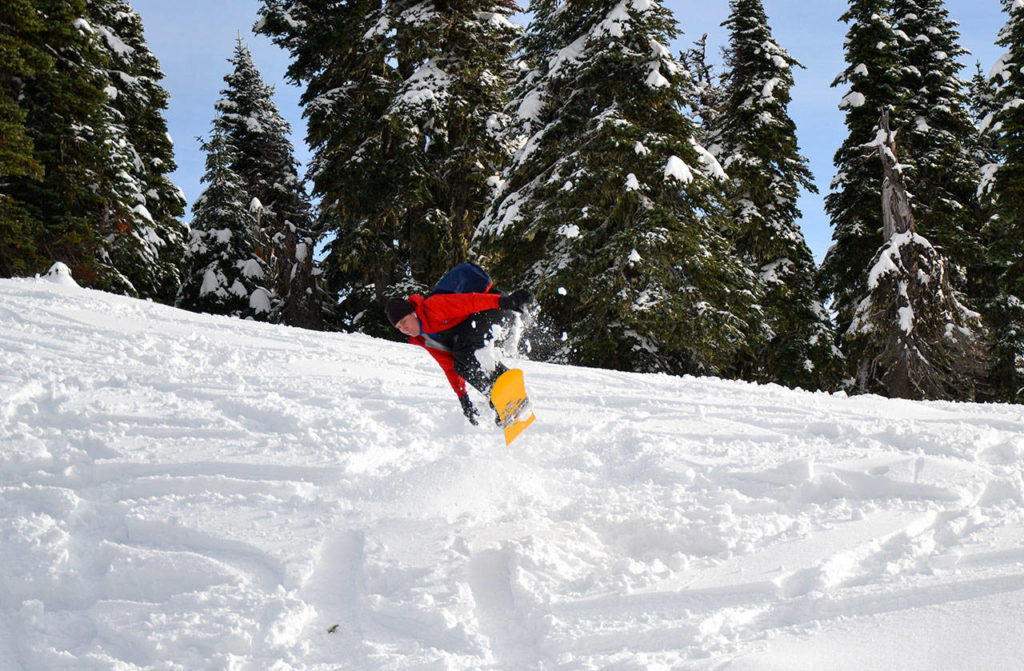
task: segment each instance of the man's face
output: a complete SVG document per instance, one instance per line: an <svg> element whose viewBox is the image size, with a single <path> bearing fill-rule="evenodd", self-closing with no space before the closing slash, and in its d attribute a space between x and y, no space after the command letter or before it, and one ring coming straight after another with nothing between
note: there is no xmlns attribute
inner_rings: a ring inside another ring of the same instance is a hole
<svg viewBox="0 0 1024 671"><path fill-rule="evenodd" d="M413 312L400 319L395 325L395 327L407 336L414 337L420 335L421 329L419 320L415 312Z"/></svg>

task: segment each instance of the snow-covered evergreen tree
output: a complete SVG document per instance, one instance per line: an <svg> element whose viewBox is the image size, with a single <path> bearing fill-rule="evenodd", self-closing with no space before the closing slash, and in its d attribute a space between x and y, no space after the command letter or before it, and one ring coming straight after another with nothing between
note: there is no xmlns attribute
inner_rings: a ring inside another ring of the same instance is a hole
<svg viewBox="0 0 1024 671"><path fill-rule="evenodd" d="M5 66L0 72L0 148L0 176L32 174L37 177L41 176L41 167L32 155L32 141L25 128L26 111L19 106L25 79L52 68L52 59L47 56L34 37L42 30L43 18L34 9L30 0L11 0L0 7L0 55Z"/></svg>
<svg viewBox="0 0 1024 671"><path fill-rule="evenodd" d="M858 385L864 386L864 369L872 362L856 358L893 341L878 328L864 329L863 308L856 291L866 283L869 269L877 275L876 263L881 257L873 252L883 239L877 201L883 185L870 153L879 145L881 134L874 121L884 113L892 116L892 127L900 133L902 157L914 192L907 196L916 221L915 234L923 240L934 240L938 247L913 246L913 254L941 258L943 279L955 295L946 298L947 288L935 277L917 287L923 292L934 291L937 295L919 297L940 304L947 300L966 310L964 292L974 293L983 270L978 224L976 140L969 113L965 87L956 58L966 52L958 45L959 35L941 0L851 0L849 11L842 17L852 25L847 39L847 69L835 83L848 82L852 90L843 98L850 135L835 157L839 171L825 205L835 225L834 241L821 270L822 285L833 298L840 332L845 335L850 370L858 371ZM965 365L965 380L978 372ZM855 333L849 330L854 320L863 327ZM878 342L864 344L870 338L879 338Z"/></svg>
<svg viewBox="0 0 1024 671"><path fill-rule="evenodd" d="M35 152L35 147L27 121L28 111L22 104L27 84L35 78L52 72L55 60L45 49L41 36L45 31L44 18L29 0L11 0L0 4L0 60L4 65L0 70L0 276L25 274L42 264L37 246L41 235L39 222L31 216L25 204L11 193L13 179L39 182L44 176L43 166Z"/></svg>
<svg viewBox="0 0 1024 671"><path fill-rule="evenodd" d="M320 325L322 292L319 288L313 258L314 235L310 203L303 184L300 180L293 146L289 138L290 126L281 116L273 100L274 88L266 85L255 65L250 51L239 38L231 62L235 68L225 78L226 86L215 106L220 113L217 122L235 147L237 159L232 168L242 178L246 193L259 202L258 226L261 232L262 255L272 271L268 281L277 298L271 319L294 325L312 328Z"/></svg>
<svg viewBox="0 0 1024 671"><path fill-rule="evenodd" d="M245 190L244 181L232 168L237 159L235 150L220 124L215 123L211 138L202 145L207 154L206 171L202 181L208 186L193 204L192 232L185 260L186 273L176 301L179 307L197 312L263 319L269 318L273 302L272 293L265 287L270 271L261 254L255 217L250 211L251 199Z"/></svg>
<svg viewBox="0 0 1024 671"><path fill-rule="evenodd" d="M990 202L989 194L992 184L991 178L1001 161L996 132L991 128L998 108L996 101L998 88L997 82L984 73L980 62L976 62L975 73L970 80L968 90L969 110L976 132L974 147L974 158L978 166L979 180L977 195L983 210ZM988 218L983 214L980 220L984 221Z"/></svg>
<svg viewBox="0 0 1024 671"><path fill-rule="evenodd" d="M264 0L256 30L269 36L293 55L287 78L304 88L302 103L307 121L307 142L314 152L308 172L314 197L321 199L316 227L328 241L323 267L326 284L332 295L339 294L347 307L341 326L384 332L382 324L371 317L364 326L360 317L381 312L373 309L379 293L404 276L410 253L408 237L400 228L399 213L404 210L404 184L399 170L401 142L385 115L400 80L385 34L372 31L383 19L383 0L345 0L331 5L307 0Z"/></svg>
<svg viewBox="0 0 1024 671"><path fill-rule="evenodd" d="M1024 238L1024 70L1024 0L1002 0L1008 19L996 42L1008 49L993 68L991 76L998 87L994 101L994 111L983 124L983 129L993 138L1000 163L991 165L984 170L981 191L991 199L993 214L986 227L987 261L993 267L997 290L995 295L984 308L985 319L993 333L993 351L992 386L997 397L1006 401L1024 402L1024 249L1020 243Z"/></svg>
<svg viewBox="0 0 1024 671"><path fill-rule="evenodd" d="M949 277L946 259L927 239L916 232L915 221L901 166L897 159L894 135L888 127L888 113L884 113L876 146L883 165L882 209L885 242L875 255L868 273L865 292L846 336L851 361L856 362L857 391L911 399L973 400L983 382L986 370L985 333L979 314L968 309L960 301Z"/></svg>
<svg viewBox="0 0 1024 671"><path fill-rule="evenodd" d="M962 67L957 59L968 52L959 44L957 24L950 19L943 0L893 0L892 14L900 47L902 72L897 92L901 113L900 141L901 155L907 166L907 180L914 185L912 203L918 232L936 244L947 262L953 286L960 292L972 292L977 283L971 275L977 272L982 256L978 219L977 185L979 180L977 161L974 154L976 130L971 121L967 85L958 75Z"/></svg>
<svg viewBox="0 0 1024 671"><path fill-rule="evenodd" d="M502 113L512 75L512 53L522 30L507 18L520 8L511 0L481 0L425 3L420 0L393 0L387 3L386 18L395 34L395 53L402 81L390 105L388 116L407 133L407 167L412 191L423 194L406 215L414 254L411 265L414 278L430 286L453 264L464 260L470 239L493 195L492 184L508 161L509 153L501 140Z"/></svg>
<svg viewBox="0 0 1024 671"><path fill-rule="evenodd" d="M491 196L493 179L507 160L507 151L498 139L510 68L510 57L520 30L507 19L517 6L509 0L474 0L456 3L403 0L351 0L330 5L300 0L265 0L258 29L292 52L291 78L307 85L303 102L309 122L308 139L315 152L310 171L315 194L321 197L320 226L326 234L334 234L324 264L331 286L342 294L346 326L372 332L386 332L380 305L389 294L429 288L451 264L465 259L467 242Z"/></svg>
<svg viewBox="0 0 1024 671"><path fill-rule="evenodd" d="M998 218L993 218L994 208L992 193L995 172L1002 161L999 145L998 132L992 127L998 109L996 100L998 88L996 81L990 78L982 71L981 64L977 62L969 87L970 114L976 130L972 145L972 155L977 167L979 178L976 195L978 200L977 227L980 232L981 244L984 250L981 262L976 266L971 274L968 293L974 303L985 313L985 307L991 305L998 295L998 279L1002 272L1000 265L987 251L993 241L992 236L998 237L999 233L991 224L998 222Z"/></svg>
<svg viewBox="0 0 1024 671"><path fill-rule="evenodd" d="M731 33L726 55L722 97L718 111L710 121L709 146L728 174L727 191L728 214L738 227L735 243L744 260L753 268L764 285L763 309L766 331L763 340L744 364L744 377L813 389L838 385L839 357L830 320L815 290L815 262L796 221L801 217L796 202L801 188L817 193L807 162L798 149L795 125L788 113L793 67L800 65L773 39L762 0L730 0L731 15L724 24Z"/></svg>
<svg viewBox="0 0 1024 671"><path fill-rule="evenodd" d="M897 88L902 72L898 39L889 20L890 0L850 0L849 9L841 18L849 25L846 41L846 68L833 83L833 87L846 84L849 88L839 104L846 112L845 122L849 133L833 159L838 171L824 202L833 226L833 242L819 271L819 282L836 315L838 335L845 333L853 320L871 262L882 241L881 211L878 206L882 181L872 143L878 134L877 122L883 111L898 109ZM894 128L903 128L904 120L897 110L892 120Z"/></svg>
<svg viewBox="0 0 1024 671"><path fill-rule="evenodd" d="M102 47L107 84L105 112L111 158L107 170L111 190L116 196L105 211L99 227L104 240L100 255L106 266L112 288L134 295L173 303L180 283L180 265L186 244L187 228L181 221L186 198L167 176L175 169L172 145L162 111L167 108L168 94L159 84L163 76L157 60L146 45L141 19L124 0L87 0L89 22Z"/></svg>
<svg viewBox="0 0 1024 671"><path fill-rule="evenodd" d="M695 124L680 111L693 103L692 79L665 46L678 33L672 14L654 0L543 0L530 4L534 15L526 42L527 70L516 88L514 106L524 140L498 200L478 229L475 244L496 276L534 288L546 315L565 336L559 358L580 364L631 370L724 373L748 343L755 279L731 252L717 200L725 174L710 153L694 141Z"/></svg>
<svg viewBox="0 0 1024 671"><path fill-rule="evenodd" d="M16 103L20 132L11 133L11 141L30 138L32 155L24 164L4 169L2 212L4 273L42 272L56 259L68 264L81 284L169 301L177 290L185 228L177 218L183 213L184 198L166 176L175 166L162 112L168 96L159 86L159 66L145 45L139 18L123 0L41 0L31 3L6 3L2 34L9 36L10 76L0 75L4 88ZM21 140L21 151L29 147Z"/></svg>
<svg viewBox="0 0 1024 671"><path fill-rule="evenodd" d="M3 33L30 43L22 53L30 57L41 52L47 61L12 62L25 75L7 80L8 90L15 90L26 136L32 140L33 159L43 170L4 171L3 184L3 235L11 234L15 244L3 244L5 272L29 273L44 272L55 259L68 265L80 283L87 286L107 286L100 250L99 223L115 198L102 176L110 160L109 134L104 113L106 77L101 67L104 57L98 40L89 23L85 0L38 0L28 5L8 5L5 10L28 31L14 35L8 26Z"/></svg>

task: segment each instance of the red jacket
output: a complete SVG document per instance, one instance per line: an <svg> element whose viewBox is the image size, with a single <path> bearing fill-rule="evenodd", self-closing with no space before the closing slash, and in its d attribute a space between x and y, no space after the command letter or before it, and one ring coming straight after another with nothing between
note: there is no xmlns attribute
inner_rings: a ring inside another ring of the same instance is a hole
<svg viewBox="0 0 1024 671"><path fill-rule="evenodd" d="M467 393L465 380L455 372L453 354L425 337L431 334L436 334L458 325L471 315L486 310L499 309L500 295L495 293L475 294L438 294L425 298L421 295L413 295L406 298L414 307L420 322L422 335L410 338L409 342L425 348L435 359L444 371L449 382L453 389L460 398Z"/></svg>

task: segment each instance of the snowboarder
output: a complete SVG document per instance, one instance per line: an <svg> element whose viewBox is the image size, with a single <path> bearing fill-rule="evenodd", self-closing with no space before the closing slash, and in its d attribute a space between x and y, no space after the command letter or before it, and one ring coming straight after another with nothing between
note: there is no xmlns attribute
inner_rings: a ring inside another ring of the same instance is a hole
<svg viewBox="0 0 1024 671"><path fill-rule="evenodd" d="M487 351L507 334L515 318L515 313L521 313L534 298L528 289L519 289L507 295L496 293L437 293L426 297L416 294L403 298L390 299L384 308L390 323L409 338L409 342L423 347L438 361L461 404L463 413L472 424L478 424L479 411L474 406L466 388L466 381L489 399L492 386L497 378L508 369L499 361L494 361Z"/></svg>

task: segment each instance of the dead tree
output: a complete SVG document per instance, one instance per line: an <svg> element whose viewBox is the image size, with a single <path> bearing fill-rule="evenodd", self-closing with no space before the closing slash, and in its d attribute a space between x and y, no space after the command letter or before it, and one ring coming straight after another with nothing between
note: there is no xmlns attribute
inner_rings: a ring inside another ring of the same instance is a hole
<svg viewBox="0 0 1024 671"><path fill-rule="evenodd" d="M857 390L894 397L916 399L973 400L986 368L985 331L978 314L968 309L951 287L944 259L929 241L916 232L910 198L897 156L896 133L890 129L887 111L880 120L876 144L883 168L882 203L884 240L868 271L866 291L846 337L851 361L855 362Z"/></svg>

